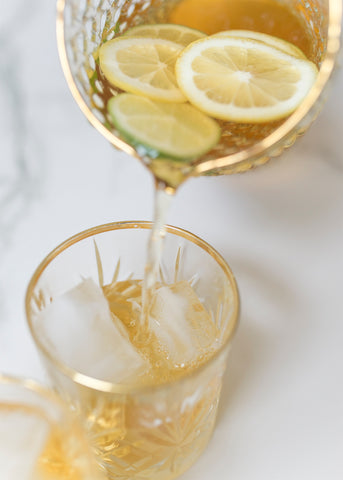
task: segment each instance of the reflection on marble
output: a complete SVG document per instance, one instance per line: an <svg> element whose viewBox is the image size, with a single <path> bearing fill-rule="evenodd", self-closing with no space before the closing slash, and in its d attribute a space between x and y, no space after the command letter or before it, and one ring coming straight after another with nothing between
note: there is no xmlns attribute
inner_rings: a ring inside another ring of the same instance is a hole
<svg viewBox="0 0 343 480"><path fill-rule="evenodd" d="M343 138L342 134L343 114L343 73L341 69L336 75L327 104L309 132L281 157L254 171L230 177L193 179L181 188L172 207L168 222L194 232L215 246L231 265L238 282L242 303L241 322L226 376L217 428L212 443L197 464L183 476L184 480L207 480L213 477L240 480L307 480L342 480L343 396L342 374L343 356L342 250L343 240ZM26 325L23 303L27 284L34 270L45 255L66 238L88 227L118 220L149 220L152 216L152 178L139 162L113 150L86 121L69 93L58 59L55 35L55 2L46 0L0 0L0 142L1 148L0 183L0 370L46 380Z"/></svg>

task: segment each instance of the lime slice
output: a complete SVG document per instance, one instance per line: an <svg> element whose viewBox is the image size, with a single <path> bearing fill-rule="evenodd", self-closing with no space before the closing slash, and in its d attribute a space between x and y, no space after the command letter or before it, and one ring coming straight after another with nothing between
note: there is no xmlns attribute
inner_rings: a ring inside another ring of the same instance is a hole
<svg viewBox="0 0 343 480"><path fill-rule="evenodd" d="M123 34L126 36L132 36L136 38L157 38L172 41L180 45L185 46L197 40L206 36L206 34L200 31L185 26L173 24L150 24L146 25L141 25L134 27L130 29Z"/></svg>
<svg viewBox="0 0 343 480"><path fill-rule="evenodd" d="M197 158L212 148L218 141L220 137L220 128L216 122L189 104L184 104L160 102L141 96L127 93L123 93L112 98L108 104L108 110L114 125L123 136L140 151L154 157L161 156L181 160L189 160Z"/></svg>
<svg viewBox="0 0 343 480"><path fill-rule="evenodd" d="M280 38L270 35L254 31L246 30L229 30L216 33L214 36L221 37L225 37L227 36L239 38L249 38L255 40L260 41L266 44L277 48L285 53L289 54L302 59L306 59L305 54L297 47L295 45Z"/></svg>
<svg viewBox="0 0 343 480"><path fill-rule="evenodd" d="M315 82L318 72L317 68L312 62L289 55L276 48L258 41L246 38L210 36L192 43L181 52L176 64L176 75L179 86L190 102L201 110L214 117L226 120L248 123L261 123L275 120L288 116L299 106Z"/></svg>
<svg viewBox="0 0 343 480"><path fill-rule="evenodd" d="M128 92L144 95L159 101L174 102L185 102L186 99L177 84L175 76L175 64L177 57L183 48L181 45L164 39L136 38L128 36L121 36L103 44L100 48L99 53L100 68L108 81L115 86Z"/></svg>

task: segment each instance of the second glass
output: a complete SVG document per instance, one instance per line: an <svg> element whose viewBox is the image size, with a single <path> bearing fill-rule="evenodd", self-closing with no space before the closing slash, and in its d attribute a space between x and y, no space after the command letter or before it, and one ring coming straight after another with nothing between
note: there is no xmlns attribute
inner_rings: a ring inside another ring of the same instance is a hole
<svg viewBox="0 0 343 480"><path fill-rule="evenodd" d="M239 300L235 281L229 266L213 248L195 235L174 227L168 227L158 281L159 296L154 308L170 319L162 328L160 320L155 320L153 334L157 339L154 349L154 368L166 364L173 357L181 373L161 374L158 381L142 382L131 380L139 377L140 363L136 353L144 350L145 344L133 349L131 344L123 351L123 345L130 341L131 320L126 318L126 308L132 311L137 305L135 288L144 276L146 247L151 228L150 222L122 222L100 226L81 233L68 240L51 252L35 272L27 291L26 306L30 329L55 389L82 419L98 459L110 479L132 479L145 478L168 480L178 476L191 466L206 446L213 430L227 356L238 320ZM108 291L108 285L115 286L106 300L115 305L114 324L120 318L126 327L117 325L121 346L111 344L114 333L111 321L105 326L97 315L90 312L102 293ZM71 292L74 298L89 297L80 318L70 306ZM206 342L214 331L216 336L206 352L200 342ZM198 334L195 343L185 330ZM177 290L179 300L176 305L171 299Z"/></svg>
<svg viewBox="0 0 343 480"><path fill-rule="evenodd" d="M0 374L0 479L8 480L106 480L100 472L89 447L85 434L76 418L61 401L57 396L32 380L16 378Z"/></svg>

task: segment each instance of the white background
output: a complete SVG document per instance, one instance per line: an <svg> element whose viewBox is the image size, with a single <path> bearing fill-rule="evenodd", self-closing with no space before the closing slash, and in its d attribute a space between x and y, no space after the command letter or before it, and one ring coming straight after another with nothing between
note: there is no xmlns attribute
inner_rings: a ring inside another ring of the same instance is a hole
<svg viewBox="0 0 343 480"><path fill-rule="evenodd" d="M343 476L343 284L342 280L343 262L343 98L342 94L343 74L341 69L336 75L329 100L319 118L304 138L280 158L253 172L235 176L191 180L182 187L176 198L168 222L191 231L207 240L226 258L236 275L242 302L241 321L226 376L216 431L208 449L195 466L183 476L184 480L206 480L230 478L234 480L341 480ZM25 289L33 271L46 254L64 239L86 228L111 221L152 219L153 201L152 177L138 161L116 151L88 124L69 93L59 65L55 37L55 3L48 0L0 0L0 270L0 371L46 380L28 332L24 312Z"/></svg>

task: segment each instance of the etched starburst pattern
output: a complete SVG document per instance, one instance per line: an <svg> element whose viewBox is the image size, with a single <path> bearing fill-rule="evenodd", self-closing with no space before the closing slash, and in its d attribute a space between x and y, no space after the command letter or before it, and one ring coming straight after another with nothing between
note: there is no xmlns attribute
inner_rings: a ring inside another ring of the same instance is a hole
<svg viewBox="0 0 343 480"><path fill-rule="evenodd" d="M88 404L87 411L79 412L87 418L86 426L89 431L91 443L98 459L108 473L110 479L135 480L144 480L152 478L160 480L169 480L179 475L192 465L208 443L214 426L221 385L223 362L222 359L213 370L202 373L196 380L177 387L173 390L123 396L106 395L94 397L92 402L81 400L82 410Z"/></svg>

